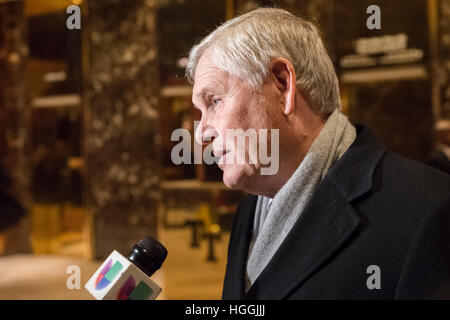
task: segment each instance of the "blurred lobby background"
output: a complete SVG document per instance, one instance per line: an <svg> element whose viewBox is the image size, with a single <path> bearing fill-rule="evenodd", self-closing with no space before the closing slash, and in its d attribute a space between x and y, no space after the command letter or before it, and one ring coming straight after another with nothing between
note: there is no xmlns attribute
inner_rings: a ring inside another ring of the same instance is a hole
<svg viewBox="0 0 450 320"><path fill-rule="evenodd" d="M228 239L236 208L244 193L226 188L221 181L221 172L215 165L176 165L171 162L171 150L179 142L170 140L172 131L183 127L193 132L193 122L201 116L191 107L191 88L183 77L187 54L191 46L216 26L238 14L263 6L276 6L313 20L319 26L340 80L344 113L354 122L367 124L392 151L428 164L437 146L446 142L437 140L443 131L450 129L450 54L450 0L390 0L377 1L355 0L285 0L279 1L232 0L0 0L0 299L92 299L83 286L114 248L125 255L138 240L148 235L158 239L169 249L167 260L153 278L164 289L159 299L220 299L225 268ZM81 267L81 290L66 289L67 267L74 264ZM366 27L367 7L374 4L381 8L381 30L370 30ZM82 14L80 30L68 30L66 8L72 4L79 5Z"/></svg>

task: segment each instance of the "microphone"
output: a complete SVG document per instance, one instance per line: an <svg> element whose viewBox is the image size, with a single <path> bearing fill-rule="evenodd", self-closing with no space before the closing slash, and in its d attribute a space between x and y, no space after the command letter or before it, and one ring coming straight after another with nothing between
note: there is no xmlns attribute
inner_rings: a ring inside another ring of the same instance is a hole
<svg viewBox="0 0 450 320"><path fill-rule="evenodd" d="M150 237L146 237L133 246L131 250L128 259L115 250L114 250L84 286L97 300L155 300L162 290L156 283L149 278L160 268L167 256L167 249L158 241Z"/></svg>

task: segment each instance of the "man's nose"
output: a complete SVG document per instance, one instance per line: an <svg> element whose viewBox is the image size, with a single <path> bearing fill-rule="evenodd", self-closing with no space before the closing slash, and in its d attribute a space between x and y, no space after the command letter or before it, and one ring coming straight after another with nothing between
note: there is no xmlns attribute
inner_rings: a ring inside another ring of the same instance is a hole
<svg viewBox="0 0 450 320"><path fill-rule="evenodd" d="M208 125L203 125L202 122L201 122L196 129L195 135L195 139L198 144L203 145L209 144L211 142L217 137L217 131L212 127Z"/></svg>

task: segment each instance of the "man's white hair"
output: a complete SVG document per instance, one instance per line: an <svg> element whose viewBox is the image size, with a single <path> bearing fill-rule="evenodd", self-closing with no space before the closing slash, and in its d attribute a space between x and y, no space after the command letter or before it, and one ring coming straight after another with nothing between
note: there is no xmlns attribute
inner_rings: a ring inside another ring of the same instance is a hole
<svg viewBox="0 0 450 320"><path fill-rule="evenodd" d="M246 80L255 90L259 90L269 73L269 67L272 59L279 57L289 60L293 65L296 75L296 83L303 96L311 108L320 114L330 114L336 109L341 110L341 102L339 92L339 83L332 63L321 40L319 32L313 24L282 9L268 8L260 8L234 18L224 23L203 39L191 49L186 69L186 76L191 85L194 81L196 68L199 60L203 53L210 47L213 51L212 59L215 65L222 70L238 76Z"/></svg>

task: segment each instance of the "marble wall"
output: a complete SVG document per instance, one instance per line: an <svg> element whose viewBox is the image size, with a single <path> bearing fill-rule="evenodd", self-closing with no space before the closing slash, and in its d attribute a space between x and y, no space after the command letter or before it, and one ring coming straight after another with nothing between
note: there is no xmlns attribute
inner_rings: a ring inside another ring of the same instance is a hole
<svg viewBox="0 0 450 320"><path fill-rule="evenodd" d="M30 209L31 202L30 182L31 178L30 145L30 105L27 98L27 84L25 79L28 50L26 34L26 20L24 16L23 1L12 1L0 4L0 138L0 160L3 167L12 179L12 184L9 193L15 197L25 209ZM31 252L29 239L30 222L27 215L19 223L8 229L5 235L5 253Z"/></svg>
<svg viewBox="0 0 450 320"><path fill-rule="evenodd" d="M156 15L155 1L141 0L91 0L87 2L87 21L81 31L87 33L87 56L84 62L85 72L84 84L85 146L88 209L94 216L94 257L105 258L113 248L127 255L134 243L144 236L156 236L157 204L160 196L159 187L159 169L157 148L160 141L158 133L158 111L159 77L158 73L155 23Z"/></svg>

